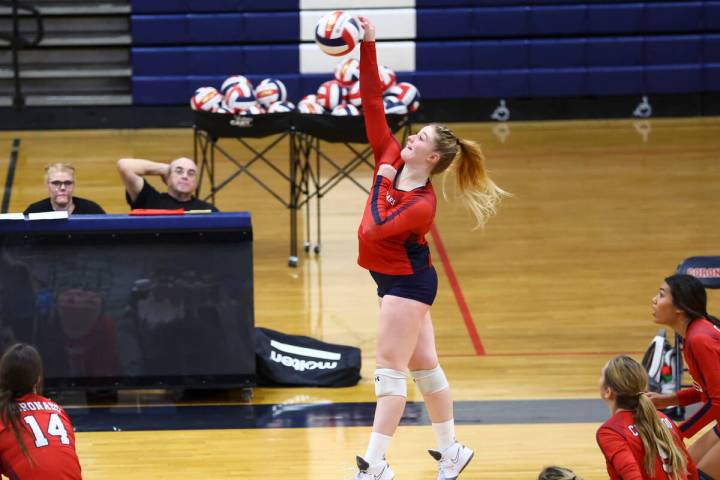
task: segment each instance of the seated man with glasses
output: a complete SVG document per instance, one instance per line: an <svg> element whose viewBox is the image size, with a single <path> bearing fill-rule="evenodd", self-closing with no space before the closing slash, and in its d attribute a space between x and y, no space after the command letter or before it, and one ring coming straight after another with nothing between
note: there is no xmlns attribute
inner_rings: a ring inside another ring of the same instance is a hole
<svg viewBox="0 0 720 480"><path fill-rule="evenodd" d="M106 213L97 203L80 197L74 196L75 182L75 170L72 165L63 163L54 163L46 167L45 172L45 183L50 197L34 203L28 206L24 212L24 214L54 211L67 211L69 215L78 214L104 214Z"/></svg>
<svg viewBox="0 0 720 480"><path fill-rule="evenodd" d="M167 209L202 210L219 211L212 205L193 196L198 184L198 169L195 163L190 158L182 157L174 160L169 164L134 158L125 158L118 160L117 164L120 175L126 187L126 200L132 209ZM167 193L160 193L143 178L149 175L159 175L167 186Z"/></svg>

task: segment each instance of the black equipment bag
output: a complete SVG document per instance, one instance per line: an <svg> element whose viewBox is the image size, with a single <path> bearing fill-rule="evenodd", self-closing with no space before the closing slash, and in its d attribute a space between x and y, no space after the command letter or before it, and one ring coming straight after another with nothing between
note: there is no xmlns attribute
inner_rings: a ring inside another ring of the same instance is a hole
<svg viewBox="0 0 720 480"><path fill-rule="evenodd" d="M257 370L257 381L259 385L272 386L305 386L342 387L356 385L360 378L361 360L361 350L356 347L326 343L309 337L290 335L257 326L255 332L255 347Z"/></svg>

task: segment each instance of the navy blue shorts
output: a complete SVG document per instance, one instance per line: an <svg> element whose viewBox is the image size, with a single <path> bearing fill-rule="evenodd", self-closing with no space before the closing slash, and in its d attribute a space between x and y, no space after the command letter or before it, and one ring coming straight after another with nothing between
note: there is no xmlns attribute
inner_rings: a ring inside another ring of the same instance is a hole
<svg viewBox="0 0 720 480"><path fill-rule="evenodd" d="M388 275L371 271L369 272L377 285L377 293L379 297L390 295L415 300L428 305L432 305L437 293L438 281L437 274L435 268L431 266L423 271L409 275Z"/></svg>

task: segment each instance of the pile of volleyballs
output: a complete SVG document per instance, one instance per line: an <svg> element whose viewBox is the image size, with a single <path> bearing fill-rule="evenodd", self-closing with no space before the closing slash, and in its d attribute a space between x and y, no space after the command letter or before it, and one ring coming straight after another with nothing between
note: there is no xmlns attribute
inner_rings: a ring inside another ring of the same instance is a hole
<svg viewBox="0 0 720 480"><path fill-rule="evenodd" d="M322 83L316 93L307 95L298 102L297 109L300 113L313 114L329 113L342 116L359 115L362 107L362 101L360 93L359 68L358 59L349 58L339 62L334 71L334 79ZM417 111L420 101L420 94L415 86L407 82L397 82L396 73L386 66L378 66L385 112L389 114L404 114Z"/></svg>
<svg viewBox="0 0 720 480"><path fill-rule="evenodd" d="M219 91L215 87L207 86L198 88L191 99L190 103L193 110L240 115L254 115L266 113L277 113L293 111L295 107L292 103L287 101L287 91L283 82L277 79L269 78L264 79L254 89L251 82L245 77L241 75L234 75L227 78L222 84Z"/></svg>
<svg viewBox="0 0 720 480"><path fill-rule="evenodd" d="M296 107L288 100L285 86L280 80L269 78L264 80L254 89L249 80L241 75L234 75L224 81L219 91L212 87L199 87L191 100L191 106L194 110L245 115L291 111ZM297 111L306 114L320 114L329 113L333 115L344 116L360 115L362 104L359 79L360 75L359 60L352 58L340 61L334 71L334 79L322 83L316 93L307 95L297 104ZM315 28L315 41L322 51L333 56L343 56L353 51L364 35L363 29L357 19L344 11L333 11L320 19ZM415 86L406 82L397 83L396 73L386 66L379 66L379 75L382 89L385 112L391 114L405 114L417 110L419 106L420 94Z"/></svg>

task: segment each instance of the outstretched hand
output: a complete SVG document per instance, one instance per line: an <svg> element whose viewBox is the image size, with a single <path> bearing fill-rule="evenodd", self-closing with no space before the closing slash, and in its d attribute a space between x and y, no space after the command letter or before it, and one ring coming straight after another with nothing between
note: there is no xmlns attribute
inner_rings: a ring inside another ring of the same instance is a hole
<svg viewBox="0 0 720 480"><path fill-rule="evenodd" d="M363 41L367 41L370 42L375 41L375 28L374 24L370 21L368 17L364 16L357 16L358 21L364 30L364 34Z"/></svg>

